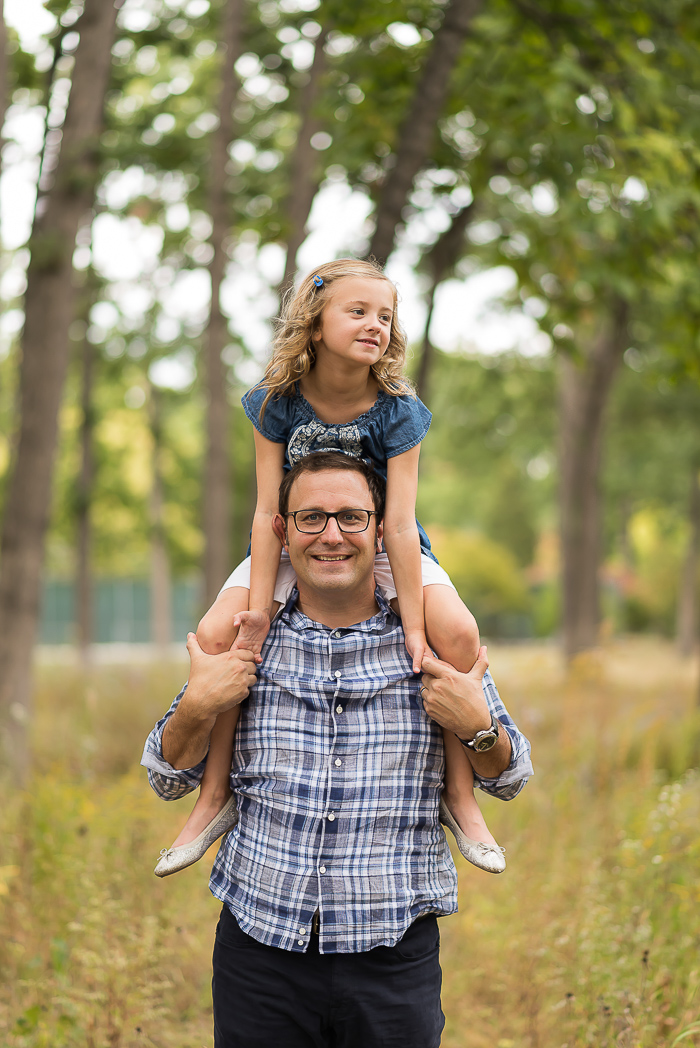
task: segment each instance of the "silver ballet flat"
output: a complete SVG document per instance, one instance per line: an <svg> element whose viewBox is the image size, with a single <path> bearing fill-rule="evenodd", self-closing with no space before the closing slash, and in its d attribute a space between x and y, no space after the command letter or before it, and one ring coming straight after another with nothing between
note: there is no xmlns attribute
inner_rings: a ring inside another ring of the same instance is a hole
<svg viewBox="0 0 700 1048"><path fill-rule="evenodd" d="M195 839L188 844L161 850L159 859L154 869L155 876L164 877L175 873L190 866L199 860L213 843L225 833L234 827L238 821L238 811L233 794L225 805L215 817Z"/></svg>
<svg viewBox="0 0 700 1048"><path fill-rule="evenodd" d="M460 852L470 863L487 872L495 874L502 873L506 867L506 861L504 855L505 849L472 839L465 835L452 815L442 797L440 803L439 815L440 821L450 829L454 836Z"/></svg>

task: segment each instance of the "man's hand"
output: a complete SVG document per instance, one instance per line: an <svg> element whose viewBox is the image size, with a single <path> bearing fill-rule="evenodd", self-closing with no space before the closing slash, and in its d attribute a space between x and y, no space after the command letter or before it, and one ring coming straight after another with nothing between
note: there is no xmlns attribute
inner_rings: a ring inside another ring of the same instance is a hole
<svg viewBox="0 0 700 1048"><path fill-rule="evenodd" d="M482 686L483 677L488 667L487 649L483 645L479 650L476 661L468 673L461 673L448 663L429 655L423 658L421 667L423 671L421 694L425 710L432 719L461 738L473 738L476 732L490 728L490 715Z"/></svg>
<svg viewBox="0 0 700 1048"><path fill-rule="evenodd" d="M218 716L240 704L248 695L256 680L255 656L249 651L238 649L209 656L201 648L194 633L189 633L187 644L191 665L187 689L176 711L165 726L162 744L164 759L176 769L193 767L201 761L206 754L212 729Z"/></svg>
<svg viewBox="0 0 700 1048"><path fill-rule="evenodd" d="M431 656L425 656L422 665L423 673L421 691L421 696L426 713L440 725L462 739L473 739L477 732L490 728L491 717L482 686L483 677L488 667L487 649L483 645L479 650L476 662L468 673L461 673L449 664ZM465 751L477 774L487 778L495 778L508 767L511 757L510 737L502 727L498 740L492 749L482 754L476 753L465 747Z"/></svg>

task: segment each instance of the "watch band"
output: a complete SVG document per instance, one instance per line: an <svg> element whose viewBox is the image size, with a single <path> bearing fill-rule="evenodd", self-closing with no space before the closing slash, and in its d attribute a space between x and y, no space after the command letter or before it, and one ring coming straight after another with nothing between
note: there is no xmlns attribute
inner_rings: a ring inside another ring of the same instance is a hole
<svg viewBox="0 0 700 1048"><path fill-rule="evenodd" d="M491 711L491 724L490 728L477 732L473 739L469 740L463 739L458 736L459 741L466 747L476 752L486 752L494 746L499 736L499 722Z"/></svg>

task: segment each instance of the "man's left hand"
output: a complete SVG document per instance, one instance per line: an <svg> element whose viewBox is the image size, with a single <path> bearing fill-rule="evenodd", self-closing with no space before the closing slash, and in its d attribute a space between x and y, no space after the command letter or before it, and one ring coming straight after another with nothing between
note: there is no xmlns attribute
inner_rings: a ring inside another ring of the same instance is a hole
<svg viewBox="0 0 700 1048"><path fill-rule="evenodd" d="M423 658L421 667L423 671L421 695L426 713L439 724L461 738L473 738L477 732L490 728L490 715L482 686L483 677L489 665L486 646L482 646L479 650L476 662L468 673L461 673L449 664L431 656Z"/></svg>

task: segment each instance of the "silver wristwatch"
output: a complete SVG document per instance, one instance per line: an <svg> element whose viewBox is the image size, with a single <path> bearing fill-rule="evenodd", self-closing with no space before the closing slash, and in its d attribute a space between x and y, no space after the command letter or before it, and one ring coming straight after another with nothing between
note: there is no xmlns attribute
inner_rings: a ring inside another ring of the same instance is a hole
<svg viewBox="0 0 700 1048"><path fill-rule="evenodd" d="M466 747L480 753L486 752L493 748L499 736L499 722L491 712L491 727L485 730L478 731L473 739L469 740L463 739L458 737L460 742Z"/></svg>

